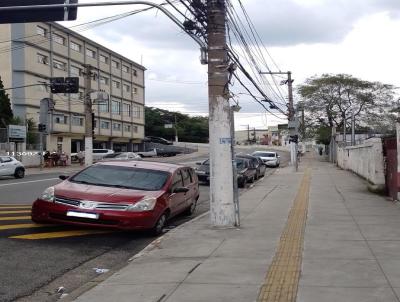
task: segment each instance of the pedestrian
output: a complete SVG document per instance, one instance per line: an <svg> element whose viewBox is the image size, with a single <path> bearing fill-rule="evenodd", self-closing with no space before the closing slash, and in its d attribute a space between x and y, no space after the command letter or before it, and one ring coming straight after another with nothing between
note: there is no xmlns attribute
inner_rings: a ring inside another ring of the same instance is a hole
<svg viewBox="0 0 400 302"><path fill-rule="evenodd" d="M62 166L66 166L67 164L68 157L65 152L62 152L60 156L60 161Z"/></svg>
<svg viewBox="0 0 400 302"><path fill-rule="evenodd" d="M49 151L45 151L43 156L45 165L45 167L49 167L50 165L50 153Z"/></svg>
<svg viewBox="0 0 400 302"><path fill-rule="evenodd" d="M80 165L82 166L84 162L84 153L81 151L79 151L77 155L78 159Z"/></svg>

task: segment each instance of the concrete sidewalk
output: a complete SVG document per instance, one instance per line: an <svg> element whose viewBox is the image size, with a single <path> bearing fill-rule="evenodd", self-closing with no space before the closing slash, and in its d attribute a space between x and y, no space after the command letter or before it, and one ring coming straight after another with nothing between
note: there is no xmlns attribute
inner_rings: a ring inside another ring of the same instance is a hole
<svg viewBox="0 0 400 302"><path fill-rule="evenodd" d="M145 249L142 253L133 257L128 265L104 281L100 278L87 285L88 290L74 301L81 302L97 301L130 302L214 302L291 301L322 302L399 301L400 287L400 210L397 205L367 191L365 182L349 172L343 171L327 163L304 158L299 172L293 173L291 167L279 169L271 176L257 183L255 187L241 195L241 228L221 229L210 228L208 213L171 231ZM78 291L70 294L70 300Z"/></svg>

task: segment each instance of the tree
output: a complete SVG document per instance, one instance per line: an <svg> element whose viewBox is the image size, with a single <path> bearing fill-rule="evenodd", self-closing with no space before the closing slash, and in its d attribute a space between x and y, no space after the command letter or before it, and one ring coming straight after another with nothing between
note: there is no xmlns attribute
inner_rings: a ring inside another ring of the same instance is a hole
<svg viewBox="0 0 400 302"><path fill-rule="evenodd" d="M394 97L394 86L377 82L372 82L366 81L344 74L331 75L325 74L319 77L312 77L306 80L306 82L298 87L298 91L303 100L305 110L308 124L315 128L324 127L343 129L343 125L350 126L351 120L351 111L353 110L357 127L368 127L372 129L384 129L395 126L387 122L391 119L393 114L391 111L395 106Z"/></svg>
<svg viewBox="0 0 400 302"><path fill-rule="evenodd" d="M209 133L208 132L208 118L206 117L196 116L192 117L188 115L177 112L172 112L170 111L152 107L145 107L145 134L148 136L156 136L165 138L170 140L174 140L175 134L175 128L165 128L165 124L171 124L177 127L178 136L180 141L203 143L208 142ZM174 124L176 119L176 125Z"/></svg>
<svg viewBox="0 0 400 302"><path fill-rule="evenodd" d="M9 96L4 89L4 86L2 81L0 77L0 127L5 127L10 124L11 121L13 117L13 113L11 107L11 103L9 97Z"/></svg>

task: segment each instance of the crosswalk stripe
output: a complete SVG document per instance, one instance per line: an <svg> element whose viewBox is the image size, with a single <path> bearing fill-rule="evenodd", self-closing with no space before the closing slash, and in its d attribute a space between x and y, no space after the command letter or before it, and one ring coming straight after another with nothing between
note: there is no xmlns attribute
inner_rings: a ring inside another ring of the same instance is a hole
<svg viewBox="0 0 400 302"><path fill-rule="evenodd" d="M0 214L18 214L29 213L32 211L28 210L16 210L14 211L0 211Z"/></svg>
<svg viewBox="0 0 400 302"><path fill-rule="evenodd" d="M104 230L74 230L70 231L52 232L42 233L28 234L24 235L12 236L8 238L17 239L36 240L45 239L62 238L67 237L82 236L86 235L99 234L111 233L114 231Z"/></svg>
<svg viewBox="0 0 400 302"><path fill-rule="evenodd" d="M32 206L0 206L0 212L4 209L31 209Z"/></svg>
<svg viewBox="0 0 400 302"><path fill-rule="evenodd" d="M33 228L49 226L50 225L40 224L35 224L29 223L31 224L20 224L4 225L0 225L0 230L18 229L25 228Z"/></svg>
<svg viewBox="0 0 400 302"><path fill-rule="evenodd" d="M31 219L31 216L9 216L7 217L0 217L0 221L5 221L22 220Z"/></svg>

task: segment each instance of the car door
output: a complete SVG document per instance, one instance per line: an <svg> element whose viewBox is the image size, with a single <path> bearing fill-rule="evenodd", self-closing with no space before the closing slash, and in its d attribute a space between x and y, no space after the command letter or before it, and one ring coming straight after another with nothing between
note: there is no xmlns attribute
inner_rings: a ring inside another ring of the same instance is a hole
<svg viewBox="0 0 400 302"><path fill-rule="evenodd" d="M198 194L198 187L192 174L190 170L192 170L189 168L185 168L181 170L182 174L183 181L184 187L188 188L189 190L186 195L185 198L185 202L184 209L188 208L196 198Z"/></svg>
<svg viewBox="0 0 400 302"><path fill-rule="evenodd" d="M10 175L14 174L16 165L15 165L13 160L11 157L5 156L4 157L0 157L1 162L0 165L0 175Z"/></svg>
<svg viewBox="0 0 400 302"><path fill-rule="evenodd" d="M176 170L172 178L171 187L170 185L169 205L172 216L175 215L181 211L185 208L186 198L186 192L175 192L175 189L184 187L181 172L181 170Z"/></svg>

